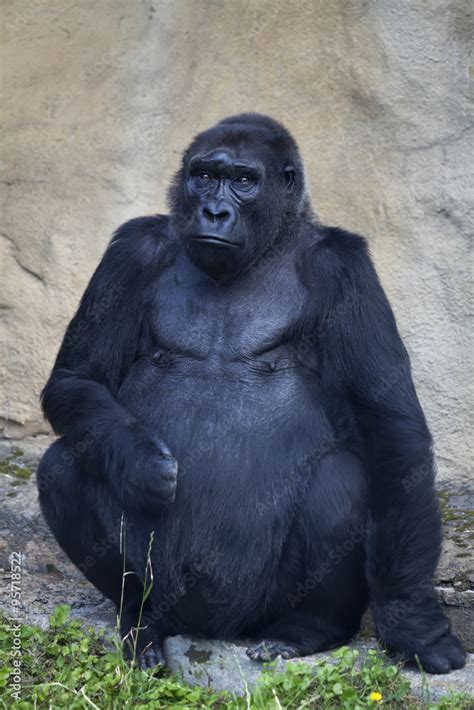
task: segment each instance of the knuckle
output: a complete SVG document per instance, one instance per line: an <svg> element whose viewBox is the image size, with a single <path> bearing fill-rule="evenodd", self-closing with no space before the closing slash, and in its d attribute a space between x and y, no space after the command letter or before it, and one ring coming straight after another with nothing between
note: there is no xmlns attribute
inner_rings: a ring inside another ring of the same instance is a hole
<svg viewBox="0 0 474 710"><path fill-rule="evenodd" d="M169 462L161 466L161 475L164 480L176 481L177 476L177 466L176 462Z"/></svg>

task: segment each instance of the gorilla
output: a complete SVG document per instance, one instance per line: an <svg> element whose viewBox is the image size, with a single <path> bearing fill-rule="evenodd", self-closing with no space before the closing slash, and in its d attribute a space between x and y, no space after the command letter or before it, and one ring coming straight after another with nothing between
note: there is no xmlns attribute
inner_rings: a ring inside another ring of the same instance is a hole
<svg viewBox="0 0 474 710"><path fill-rule="evenodd" d="M39 497L44 517L63 550L93 585L118 606L123 639L132 639L141 668L164 664L163 637L181 633L224 639L247 639L249 657L257 661L301 656L343 645L357 633L363 612L371 605L378 638L385 649L436 674L463 667L466 656L438 602L432 580L440 552L441 524L434 484L432 440L412 382L409 359L362 236L319 223L312 210L298 147L287 129L270 117L249 113L228 118L194 138L169 189L170 214L132 219L116 231L70 323L41 400L45 415L60 438L46 451L38 470Z"/></svg>

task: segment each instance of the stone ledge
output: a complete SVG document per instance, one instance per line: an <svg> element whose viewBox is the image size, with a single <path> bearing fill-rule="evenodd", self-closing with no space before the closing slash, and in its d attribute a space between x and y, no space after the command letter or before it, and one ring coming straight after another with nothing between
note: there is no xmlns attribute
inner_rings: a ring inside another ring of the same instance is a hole
<svg viewBox="0 0 474 710"><path fill-rule="evenodd" d="M172 671L181 673L184 680L191 685L199 685L205 687L211 687L216 690L228 690L239 695L244 695L247 689L252 689L258 681L263 667L247 657L245 644L206 640L182 636L175 636L165 639L165 655ZM452 691L461 692L474 695L474 655L470 654L468 662L465 668L445 676L424 676L415 670L402 670L403 674L409 679L413 694L426 698L428 693L430 700L434 701ZM301 662L310 665L322 660L331 660L331 652L323 652L300 659L287 661L278 658L275 669L282 672L287 664ZM378 648L374 640L359 640L353 642L350 647L358 650L362 658L369 648Z"/></svg>

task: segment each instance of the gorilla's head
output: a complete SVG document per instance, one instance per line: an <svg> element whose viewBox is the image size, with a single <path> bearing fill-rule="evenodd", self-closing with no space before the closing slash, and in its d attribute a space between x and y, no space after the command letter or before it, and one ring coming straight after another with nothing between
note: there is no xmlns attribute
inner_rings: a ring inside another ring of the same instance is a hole
<svg viewBox="0 0 474 710"><path fill-rule="evenodd" d="M198 135L184 154L181 168L174 180L169 192L170 207L175 228L187 252L198 267L216 279L226 279L241 272L257 261L263 253L280 240L291 238L291 227L298 228L296 223L301 216L309 217L310 209L305 187L304 170L296 143L287 130L275 120L258 114L248 113L224 119L212 128Z"/></svg>

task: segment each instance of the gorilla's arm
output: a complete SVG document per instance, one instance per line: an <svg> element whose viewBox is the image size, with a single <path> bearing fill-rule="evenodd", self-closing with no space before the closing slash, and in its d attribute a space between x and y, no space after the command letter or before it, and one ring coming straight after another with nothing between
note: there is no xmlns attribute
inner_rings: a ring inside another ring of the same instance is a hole
<svg viewBox="0 0 474 710"><path fill-rule="evenodd" d="M441 535L440 517L434 485L434 468L431 437L412 381L409 358L398 332L392 311L378 279L363 239L338 229L327 228L317 249L318 291L325 293L324 316L327 327L323 329L321 343L328 367L344 385L363 437L370 471L370 514L367 549L367 567L375 620L380 637L390 647L420 653L420 644L434 644L450 629L437 601L432 582L440 551Z"/></svg>
<svg viewBox="0 0 474 710"><path fill-rule="evenodd" d="M67 330L51 375L42 393L42 408L56 433L64 436L72 454L79 459L85 472L108 477L122 497L140 487L139 468L144 475L149 467L159 471L162 461L173 461L170 452L135 420L116 398L120 385L136 357L140 339L145 337L150 286L165 264L163 254L167 231L166 219L157 217L135 219L119 228L110 243L82 298L77 312Z"/></svg>

